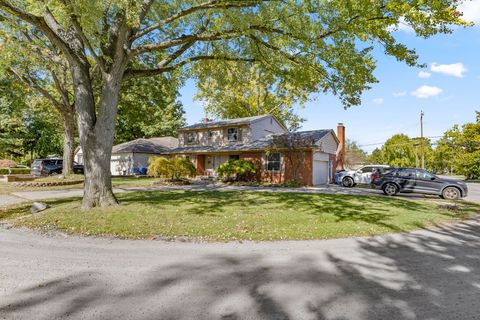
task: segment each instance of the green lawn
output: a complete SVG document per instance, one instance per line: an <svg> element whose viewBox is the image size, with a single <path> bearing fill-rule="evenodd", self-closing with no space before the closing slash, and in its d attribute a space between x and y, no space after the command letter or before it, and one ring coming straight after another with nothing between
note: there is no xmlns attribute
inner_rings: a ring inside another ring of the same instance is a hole
<svg viewBox="0 0 480 320"><path fill-rule="evenodd" d="M49 202L52 207L40 215L32 216L28 214L28 206L24 205L10 208L0 212L0 219L11 219L16 225L34 228L59 229L72 234L95 235L110 235L125 238L179 237L198 238L209 240L268 240L291 239L318 239L373 235L392 232L407 231L438 223L465 218L480 212L479 206L463 203L460 210L454 211L439 208L437 204L426 201L416 201L374 196L332 195L318 194L225 191L157 191L119 194L120 206L83 212L79 210L79 199L64 199Z"/></svg>
<svg viewBox="0 0 480 320"><path fill-rule="evenodd" d="M56 190L73 189L79 189L83 188L83 184L79 184L63 186L37 187L18 187L13 185L13 183L8 183L0 182L0 194L9 194L13 192L32 191ZM148 187L152 186L153 181L158 180L158 178L143 177L139 178L135 177L112 177L112 184L114 188L137 187ZM41 182L58 181L58 176L51 176L49 177L43 177L34 180ZM72 175L68 177L67 176L66 180L83 180L83 175Z"/></svg>

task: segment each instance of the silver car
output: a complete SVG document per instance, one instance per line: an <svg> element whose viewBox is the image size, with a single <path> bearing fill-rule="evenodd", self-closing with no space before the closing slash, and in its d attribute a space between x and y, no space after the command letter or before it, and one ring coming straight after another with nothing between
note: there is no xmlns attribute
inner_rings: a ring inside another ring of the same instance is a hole
<svg viewBox="0 0 480 320"><path fill-rule="evenodd" d="M358 184L371 184L371 179L372 173L378 170L384 170L390 167L387 165L365 165L356 170L341 171L337 173L336 179L336 183L345 187L353 187Z"/></svg>

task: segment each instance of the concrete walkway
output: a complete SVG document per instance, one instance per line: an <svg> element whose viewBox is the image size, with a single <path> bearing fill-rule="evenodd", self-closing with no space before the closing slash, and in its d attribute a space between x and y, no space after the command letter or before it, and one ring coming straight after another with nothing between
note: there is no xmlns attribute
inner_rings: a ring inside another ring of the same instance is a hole
<svg viewBox="0 0 480 320"><path fill-rule="evenodd" d="M155 241L136 241L39 235L33 231L0 229L0 319L196 319L200 320L231 319L369 320L426 319L479 319L480 273L480 220L474 220L435 230L383 236L322 241L302 241L246 243L187 243Z"/></svg>

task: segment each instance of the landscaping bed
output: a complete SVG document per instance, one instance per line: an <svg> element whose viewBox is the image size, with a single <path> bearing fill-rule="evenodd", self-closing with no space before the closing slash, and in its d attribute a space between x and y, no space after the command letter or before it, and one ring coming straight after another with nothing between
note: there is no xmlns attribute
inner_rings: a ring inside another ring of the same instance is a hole
<svg viewBox="0 0 480 320"><path fill-rule="evenodd" d="M393 198L369 196L292 193L221 191L156 191L152 192L133 192L118 194L121 205L107 208L97 208L87 212L80 211L80 199L64 199L53 201L46 201L51 207L39 215L33 216L28 213L29 205L23 205L7 208L0 212L0 220L10 220L14 225L45 230L59 230L72 234L107 236L137 239L197 239L218 241L239 240L283 240L322 239L373 235L394 232L410 231L435 224L464 219L480 212L479 206L464 202L453 210L428 201L416 201Z"/></svg>
<svg viewBox="0 0 480 320"><path fill-rule="evenodd" d="M84 180L67 180L65 181L59 180L55 181L37 181L17 182L12 182L13 186L22 188L25 187L41 187L60 186L65 186L70 185L83 184Z"/></svg>

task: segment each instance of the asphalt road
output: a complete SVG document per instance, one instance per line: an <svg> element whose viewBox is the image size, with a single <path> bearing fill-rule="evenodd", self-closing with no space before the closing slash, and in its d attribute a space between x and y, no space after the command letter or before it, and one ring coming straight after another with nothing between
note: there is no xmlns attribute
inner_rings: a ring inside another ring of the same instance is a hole
<svg viewBox="0 0 480 320"><path fill-rule="evenodd" d="M304 241L245 243L190 243L154 241L137 241L68 237L59 235L43 236L32 231L0 229L0 319L264 319L394 320L399 319L480 319L480 220L476 219L441 229L386 236L320 241Z"/></svg>

